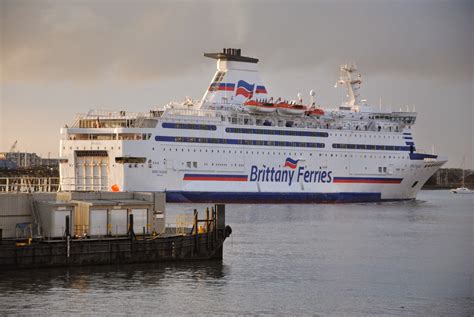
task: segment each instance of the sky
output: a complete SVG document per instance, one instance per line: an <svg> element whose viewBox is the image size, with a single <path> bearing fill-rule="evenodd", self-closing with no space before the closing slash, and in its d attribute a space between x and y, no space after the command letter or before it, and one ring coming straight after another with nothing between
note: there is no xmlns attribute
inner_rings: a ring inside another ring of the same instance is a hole
<svg viewBox="0 0 474 317"><path fill-rule="evenodd" d="M270 95L294 98L300 92L308 100L308 92L314 88L318 104L331 108L339 105L345 98L344 88L334 89L340 64L355 61L363 77L361 96L378 107L381 99L382 109L415 109L419 115L413 130L417 147L449 157L448 167L474 168L474 0L408 0L378 1L374 0L308 1L127 1L98 0L92 1L0 0L0 151L6 151L18 139L17 149L54 157L59 153L59 128L73 121L75 114L94 109L145 111L173 100L184 100L185 96L201 99L215 71L215 61L203 57L203 53L221 51L223 47L241 48L244 55L258 57L261 74Z"/></svg>

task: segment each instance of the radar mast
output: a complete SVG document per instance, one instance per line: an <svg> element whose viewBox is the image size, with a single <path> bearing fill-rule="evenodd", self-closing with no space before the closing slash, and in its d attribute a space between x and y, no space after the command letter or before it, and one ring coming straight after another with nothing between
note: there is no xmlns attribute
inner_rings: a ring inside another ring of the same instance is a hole
<svg viewBox="0 0 474 317"><path fill-rule="evenodd" d="M339 85L345 85L347 90L347 100L345 103L345 105L352 107L360 105L360 95L358 91L362 82L360 73L356 75L357 68L355 64L345 64L340 66L340 75L339 79L336 83L335 88Z"/></svg>

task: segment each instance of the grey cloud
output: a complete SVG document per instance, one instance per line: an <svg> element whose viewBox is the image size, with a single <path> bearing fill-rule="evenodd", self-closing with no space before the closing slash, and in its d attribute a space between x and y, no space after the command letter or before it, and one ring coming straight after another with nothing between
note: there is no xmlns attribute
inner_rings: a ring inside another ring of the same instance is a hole
<svg viewBox="0 0 474 317"><path fill-rule="evenodd" d="M243 47L244 52L264 59L266 64L279 69L319 67L324 64L338 64L342 61L357 61L368 72L396 72L411 76L429 76L466 79L472 77L474 46L472 41L473 1L357 1L313 2L291 1L286 2L270 1L245 2L227 1L219 2L85 1L7 1L2 2L2 20L4 80L68 80L73 81L92 80L106 76L119 77L128 80L142 80L185 75L188 70L201 67L207 62L202 58L202 52L235 46Z"/></svg>

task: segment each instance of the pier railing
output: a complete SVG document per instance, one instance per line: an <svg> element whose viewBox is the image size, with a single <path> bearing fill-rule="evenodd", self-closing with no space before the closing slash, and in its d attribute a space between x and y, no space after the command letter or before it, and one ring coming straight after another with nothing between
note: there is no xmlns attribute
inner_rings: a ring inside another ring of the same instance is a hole
<svg viewBox="0 0 474 317"><path fill-rule="evenodd" d="M5 192L7 193L12 192L55 192L59 191L60 181L59 177L0 177L0 193Z"/></svg>

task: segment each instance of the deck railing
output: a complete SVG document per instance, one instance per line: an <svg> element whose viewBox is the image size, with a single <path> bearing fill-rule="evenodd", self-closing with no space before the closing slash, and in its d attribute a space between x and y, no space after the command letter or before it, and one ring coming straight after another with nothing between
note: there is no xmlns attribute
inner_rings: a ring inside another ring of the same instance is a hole
<svg viewBox="0 0 474 317"><path fill-rule="evenodd" d="M60 182L59 177L0 177L0 193L5 192L56 192L59 190L59 186Z"/></svg>

